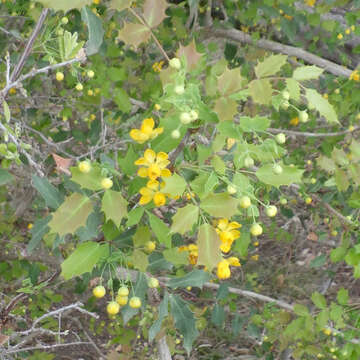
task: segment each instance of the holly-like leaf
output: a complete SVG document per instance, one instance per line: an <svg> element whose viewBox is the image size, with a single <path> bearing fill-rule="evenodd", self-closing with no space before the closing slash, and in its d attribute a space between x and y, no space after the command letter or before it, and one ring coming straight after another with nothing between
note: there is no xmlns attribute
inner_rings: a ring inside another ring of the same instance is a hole
<svg viewBox="0 0 360 360"><path fill-rule="evenodd" d="M168 6L167 2L164 0L146 0L143 7L143 16L147 24L148 25L152 28L156 27L157 26L164 20L166 16L165 12Z"/></svg>
<svg viewBox="0 0 360 360"><path fill-rule="evenodd" d="M111 0L109 7L119 11L121 11L125 9L129 8L132 2L132 0Z"/></svg>
<svg viewBox="0 0 360 360"><path fill-rule="evenodd" d="M151 239L151 235L150 230L148 226L138 226L136 230L136 232L133 237L133 242L135 247L141 247L145 245Z"/></svg>
<svg viewBox="0 0 360 360"><path fill-rule="evenodd" d="M49 232L49 228L48 224L51 218L50 214L49 216L45 217L46 218L36 220L30 232L32 236L30 241L27 246L27 251L30 253L36 248L42 239L45 234Z"/></svg>
<svg viewBox="0 0 360 360"><path fill-rule="evenodd" d="M63 197L57 189L44 177L40 177L36 175L32 175L32 183L33 185L43 198L44 198L46 205L54 209L57 209L63 201Z"/></svg>
<svg viewBox="0 0 360 360"><path fill-rule="evenodd" d="M324 117L329 123L334 124L339 124L338 118L336 113L332 105L322 96L315 90L313 89L306 89L305 95L308 102L309 106L310 109L314 109L320 113L320 115Z"/></svg>
<svg viewBox="0 0 360 360"><path fill-rule="evenodd" d="M240 128L245 132L261 132L266 130L270 125L270 121L267 117L257 116L253 118L249 117L240 117Z"/></svg>
<svg viewBox="0 0 360 360"><path fill-rule="evenodd" d="M97 53L103 41L104 29L103 31L102 23L101 19L97 16L87 7L83 7L81 11L81 18L83 22L87 25L89 34L89 38L86 44L85 50L87 55L91 55Z"/></svg>
<svg viewBox="0 0 360 360"><path fill-rule="evenodd" d="M154 215L150 213L148 213L150 226L152 230L155 234L159 242L163 244L167 247L171 247L171 237L169 234L169 229L168 227L161 219Z"/></svg>
<svg viewBox="0 0 360 360"><path fill-rule="evenodd" d="M91 166L90 172L86 173L81 172L78 167L72 167L70 168L72 177L71 178L72 181L78 184L82 187L90 190L94 190L94 191L102 189L102 187L101 182L104 177L100 168L100 167L95 164Z"/></svg>
<svg viewBox="0 0 360 360"><path fill-rule="evenodd" d="M149 341L152 342L160 331L162 322L168 314L169 295L167 291L166 292L165 290L163 299L159 306L158 316L157 320L153 323L149 330Z"/></svg>
<svg viewBox="0 0 360 360"><path fill-rule="evenodd" d="M124 26L118 33L118 38L124 42L128 45L132 45L136 48L142 43L148 41L151 35L150 29L144 25L140 24L137 24L126 22Z"/></svg>
<svg viewBox="0 0 360 360"><path fill-rule="evenodd" d="M217 114L220 120L220 121L224 121L233 120L233 117L236 115L237 111L237 107L238 105L236 101L227 97L221 97L217 99L215 103L214 110Z"/></svg>
<svg viewBox="0 0 360 360"><path fill-rule="evenodd" d="M271 103L272 91L272 87L270 81L266 79L255 79L248 84L250 95L254 101L254 102L267 105Z"/></svg>
<svg viewBox="0 0 360 360"><path fill-rule="evenodd" d="M326 309L327 305L325 297L320 293L318 292L314 292L311 297L312 300L316 307L323 310L324 309Z"/></svg>
<svg viewBox="0 0 360 360"><path fill-rule="evenodd" d="M134 225L139 223L141 218L143 215L145 210L144 207L140 207L134 208L128 213L128 219L126 225L128 227L130 227Z"/></svg>
<svg viewBox="0 0 360 360"><path fill-rule="evenodd" d="M195 40L194 40L186 46L182 46L181 44L176 54L179 59L183 56L186 58L187 68L190 71L196 68L197 65L202 57L201 53L197 52L195 42Z"/></svg>
<svg viewBox="0 0 360 360"><path fill-rule="evenodd" d="M205 266L210 272L222 259L221 251L219 247L221 243L220 239L217 233L214 228L209 224L202 224L199 228L197 243L198 247L198 255L199 253L197 264Z"/></svg>
<svg viewBox="0 0 360 360"><path fill-rule="evenodd" d="M337 167L333 159L327 157L322 155L320 155L316 160L317 165L322 169L330 173L334 173L337 168Z"/></svg>
<svg viewBox="0 0 360 360"><path fill-rule="evenodd" d="M317 79L323 73L324 69L322 69L316 66L302 66L297 68L296 68L293 73L293 79L300 81L306 80Z"/></svg>
<svg viewBox="0 0 360 360"><path fill-rule="evenodd" d="M215 194L211 194L208 196L201 202L200 207L205 211L212 216L217 217L221 217L230 218L238 212L237 208L238 206L238 200L226 193L217 193Z"/></svg>
<svg viewBox="0 0 360 360"><path fill-rule="evenodd" d="M132 254L131 257L131 261L134 265L134 268L140 270L141 272L145 272L149 263L148 260L148 255L146 254L142 251L138 249L135 249Z"/></svg>
<svg viewBox="0 0 360 360"><path fill-rule="evenodd" d="M101 210L105 213L106 220L112 220L115 225L119 226L123 218L127 216L127 207L128 203L122 196L120 192L115 191L108 189L110 190L106 190L102 199L102 206Z"/></svg>
<svg viewBox="0 0 360 360"><path fill-rule="evenodd" d="M92 2L92 0L60 0L62 1L56 0L39 0L37 1L41 3L46 7L54 9L55 11L62 10L65 12L75 8L80 9L86 5L90 5Z"/></svg>
<svg viewBox="0 0 360 360"><path fill-rule="evenodd" d="M0 169L0 186L3 185L7 184L7 183L12 181L14 178L9 172L3 169Z"/></svg>
<svg viewBox="0 0 360 360"><path fill-rule="evenodd" d="M69 233L73 234L79 227L86 225L86 221L89 215L93 211L93 206L89 198L85 196L78 193L74 193L66 198L60 207L53 213L53 217L49 224L50 229L52 233L58 233L60 237L65 235Z"/></svg>
<svg viewBox="0 0 360 360"><path fill-rule="evenodd" d="M174 248L170 248L163 251L163 255L166 260L172 264L176 266L183 265L187 265L189 264L188 253L187 251L179 251L179 249L175 247Z"/></svg>
<svg viewBox="0 0 360 360"><path fill-rule="evenodd" d="M223 74L218 77L218 90L222 95L227 96L228 96L239 91L242 87L242 79L241 75L240 70L241 69L237 68L232 69L226 68Z"/></svg>
<svg viewBox="0 0 360 360"><path fill-rule="evenodd" d="M273 164L267 164L257 169L256 175L260 181L273 186L278 187L282 185L289 185L295 183L300 183L304 170L299 169L290 166L282 165L283 171L281 174L275 174L273 170Z"/></svg>
<svg viewBox="0 0 360 360"><path fill-rule="evenodd" d="M166 194L170 194L172 197L184 195L183 194L186 188L186 182L183 177L179 176L178 174L174 173L172 176L165 179L165 185L162 189L161 191Z"/></svg>
<svg viewBox="0 0 360 360"><path fill-rule="evenodd" d="M202 289L203 285L211 279L211 275L209 273L202 270L195 269L189 273L182 277L170 279L167 283L167 286L174 289L179 288L186 288L187 286L198 287Z"/></svg>
<svg viewBox="0 0 360 360"><path fill-rule="evenodd" d="M296 101L299 101L300 99L300 87L299 82L291 78L287 78L286 80L286 84L288 92L289 92L290 98Z"/></svg>
<svg viewBox="0 0 360 360"><path fill-rule="evenodd" d="M80 244L72 254L63 262L61 266L62 270L61 275L67 280L71 279L72 277L81 275L87 272L91 272L94 267L99 261L100 259L108 256L109 252L109 248L108 244L101 244L94 242L89 241Z"/></svg>
<svg viewBox="0 0 360 360"><path fill-rule="evenodd" d="M281 67L286 64L287 60L287 55L278 54L276 55L271 55L255 66L255 73L257 77L257 78L261 78L274 75L279 71L280 71Z"/></svg>
<svg viewBox="0 0 360 360"><path fill-rule="evenodd" d="M194 224L197 223L199 214L199 209L196 205L190 204L189 204L182 208L179 208L174 216L173 215L171 229L170 231L173 233L179 233L183 235L184 234L188 231L192 230Z"/></svg>

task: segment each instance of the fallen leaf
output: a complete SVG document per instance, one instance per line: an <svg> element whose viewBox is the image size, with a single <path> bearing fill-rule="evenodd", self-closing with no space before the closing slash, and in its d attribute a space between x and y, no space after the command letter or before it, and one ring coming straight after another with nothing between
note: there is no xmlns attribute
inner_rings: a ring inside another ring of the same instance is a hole
<svg viewBox="0 0 360 360"><path fill-rule="evenodd" d="M312 232L310 232L307 237L307 240L314 241L316 242L318 239L318 237L316 233Z"/></svg>
<svg viewBox="0 0 360 360"><path fill-rule="evenodd" d="M71 176L71 172L68 170L70 166L72 163L72 159L63 158L58 155L54 153L52 153L53 158L56 164L56 170L60 173L64 173L67 175Z"/></svg>

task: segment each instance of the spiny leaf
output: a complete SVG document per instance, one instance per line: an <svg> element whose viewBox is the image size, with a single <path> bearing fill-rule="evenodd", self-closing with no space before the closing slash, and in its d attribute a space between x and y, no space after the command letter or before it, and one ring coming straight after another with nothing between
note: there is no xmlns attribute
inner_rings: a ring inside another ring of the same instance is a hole
<svg viewBox="0 0 360 360"><path fill-rule="evenodd" d="M248 85L249 90L251 96L254 101L255 102L261 104L266 104L264 105L270 104L272 95L272 87L270 81L266 79L258 79L251 81Z"/></svg>
<svg viewBox="0 0 360 360"><path fill-rule="evenodd" d="M125 9L130 7L132 2L132 0L111 0L109 7L115 9L119 11L121 11Z"/></svg>
<svg viewBox="0 0 360 360"><path fill-rule="evenodd" d="M297 68L296 68L293 73L293 79L300 81L304 80L317 79L323 73L324 69L322 69L316 66L302 66Z"/></svg>
<svg viewBox="0 0 360 360"><path fill-rule="evenodd" d="M127 207L128 203L122 196L120 192L114 191L109 189L105 191L105 193L102 199L102 206L101 210L105 213L106 219L107 220L111 219L115 224L115 225L119 226L123 218L127 216Z"/></svg>
<svg viewBox="0 0 360 360"><path fill-rule="evenodd" d="M87 7L83 7L81 11L81 18L83 22L87 25L89 34L89 39L86 44L85 50L87 55L91 55L97 53L103 41L104 29L103 31L102 23L101 19L97 16Z"/></svg>
<svg viewBox="0 0 360 360"><path fill-rule="evenodd" d="M39 0L37 1L41 3L46 7L54 9L55 11L62 10L65 12L75 8L79 9L85 6L86 5L90 5L92 2L92 0Z"/></svg>
<svg viewBox="0 0 360 360"><path fill-rule="evenodd" d="M187 66L187 70L191 71L191 70L195 69L199 62L202 57L201 53L197 52L196 47L195 41L193 38L193 41L186 46L182 46L181 44L176 54L178 58L180 58L185 55Z"/></svg>
<svg viewBox="0 0 360 360"><path fill-rule="evenodd" d="M278 187L282 185L289 185L295 183L300 183L304 170L298 169L295 167L293 167L282 165L283 172L280 174L275 174L273 170L273 164L267 164L257 169L256 175L260 181L273 186Z"/></svg>
<svg viewBox="0 0 360 360"><path fill-rule="evenodd" d="M167 286L174 289L182 287L183 288L187 288L185 287L190 286L202 288L204 284L210 280L211 279L211 275L209 273L202 270L195 269L189 273L184 276L183 277L170 279L167 283Z"/></svg>
<svg viewBox="0 0 360 360"><path fill-rule="evenodd" d="M230 218L238 212L237 208L238 206L238 200L226 193L217 193L215 194L211 194L204 199L200 205L201 208L212 216L217 217L221 217Z"/></svg>
<svg viewBox="0 0 360 360"><path fill-rule="evenodd" d="M194 224L197 223L199 214L199 210L198 206L191 204L189 204L182 208L179 208L176 213L172 218L173 222L171 228L171 232L174 233L179 232L177 233L183 234L192 229Z"/></svg>
<svg viewBox="0 0 360 360"><path fill-rule="evenodd" d="M154 215L150 213L148 213L149 218L150 226L152 230L155 234L159 242L163 244L170 249L171 245L171 237L169 234L169 229L168 227L161 219Z"/></svg>
<svg viewBox="0 0 360 360"><path fill-rule="evenodd" d="M276 74L287 61L287 55L277 54L279 55L272 55L266 58L255 66L255 73L258 78L260 78L270 76Z"/></svg>
<svg viewBox="0 0 360 360"><path fill-rule="evenodd" d="M241 74L239 68L236 68L232 69L226 68L223 74L218 77L218 91L223 95L230 95L238 91L242 88L242 79Z"/></svg>
<svg viewBox="0 0 360 360"><path fill-rule="evenodd" d="M182 177L175 173L170 177L165 179L165 185L162 189L161 191L166 194L169 194L174 197L177 196L181 196L184 192L186 188L186 182Z"/></svg>
<svg viewBox="0 0 360 360"><path fill-rule="evenodd" d="M309 104L309 108L317 110L320 114L322 116L330 123L333 124L339 124L339 122L337 118L337 115L332 105L322 96L315 90L313 89L306 89L306 91L305 95L307 100Z"/></svg>
<svg viewBox="0 0 360 360"><path fill-rule="evenodd" d="M141 24L137 24L131 23L126 22L124 26L118 33L118 38L123 41L128 45L132 45L136 48L142 43L148 41L151 35L149 28Z"/></svg>
<svg viewBox="0 0 360 360"><path fill-rule="evenodd" d="M72 167L70 168L72 177L71 176L71 180L78 184L82 187L90 190L94 190L94 191L102 189L101 180L102 182L103 176L100 167L95 164L91 166L91 169L89 173L84 173L80 171L78 167Z"/></svg>
<svg viewBox="0 0 360 360"><path fill-rule="evenodd" d="M37 176L38 175L33 175L32 177L32 181L33 185L40 194L44 199L46 203L46 205L54 209L58 208L63 201L63 197L60 193L46 178Z"/></svg>
<svg viewBox="0 0 360 360"><path fill-rule="evenodd" d="M143 16L147 24L152 28L153 28L157 26L164 20L166 16L165 12L168 6L167 2L164 0L146 0L144 5L143 8Z"/></svg>

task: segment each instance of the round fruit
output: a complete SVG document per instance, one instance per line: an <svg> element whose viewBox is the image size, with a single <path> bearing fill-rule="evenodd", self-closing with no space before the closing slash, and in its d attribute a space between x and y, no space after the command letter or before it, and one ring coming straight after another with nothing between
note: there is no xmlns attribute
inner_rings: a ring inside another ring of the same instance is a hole
<svg viewBox="0 0 360 360"><path fill-rule="evenodd" d="M157 279L153 277L148 280L148 284L149 288L155 288L159 287L159 283L158 279Z"/></svg>
<svg viewBox="0 0 360 360"><path fill-rule="evenodd" d="M311 178L310 182L312 183L310 184L315 184L316 183L316 179L315 178Z"/></svg>
<svg viewBox="0 0 360 360"><path fill-rule="evenodd" d="M191 110L189 114L192 121L194 121L198 119L199 115L197 111L195 110Z"/></svg>
<svg viewBox="0 0 360 360"><path fill-rule="evenodd" d="M282 173L283 172L283 168L280 166L282 165L276 164L273 166L273 172L278 175Z"/></svg>
<svg viewBox="0 0 360 360"><path fill-rule="evenodd" d="M81 161L78 166L78 167L80 171L80 172L85 173L89 173L91 169L91 164L87 161Z"/></svg>
<svg viewBox="0 0 360 360"><path fill-rule="evenodd" d="M300 111L299 114L299 119L302 123L306 123L308 121L309 117L308 113L305 111Z"/></svg>
<svg viewBox="0 0 360 360"><path fill-rule="evenodd" d="M169 62L169 66L177 70L179 70L181 67L181 61L177 58L172 58Z"/></svg>
<svg viewBox="0 0 360 360"><path fill-rule="evenodd" d="M155 110L158 111L162 108L161 107L159 104L155 104L154 107Z"/></svg>
<svg viewBox="0 0 360 360"><path fill-rule="evenodd" d="M82 91L83 89L83 85L81 83L77 83L76 87L74 88L78 91Z"/></svg>
<svg viewBox="0 0 360 360"><path fill-rule="evenodd" d="M179 130L176 129L172 131L171 136L173 139L177 139L180 138L181 135Z"/></svg>
<svg viewBox="0 0 360 360"><path fill-rule="evenodd" d="M110 189L113 185L113 181L109 178L104 178L103 180L102 178L101 184L102 188L106 190L106 189Z"/></svg>
<svg viewBox="0 0 360 360"><path fill-rule="evenodd" d="M283 99L287 101L288 100L290 99L290 95L288 91L284 90L281 94Z"/></svg>
<svg viewBox="0 0 360 360"><path fill-rule="evenodd" d="M244 166L247 168L253 167L254 165L254 160L249 156L247 156L244 160Z"/></svg>
<svg viewBox="0 0 360 360"><path fill-rule="evenodd" d="M180 95L184 94L185 90L183 85L177 85L175 88L175 93L178 95Z"/></svg>
<svg viewBox="0 0 360 360"><path fill-rule="evenodd" d="M62 24L66 25L66 23L67 25L69 21L67 17L63 17L61 20Z"/></svg>
<svg viewBox="0 0 360 360"><path fill-rule="evenodd" d="M250 233L254 236L258 236L262 234L263 230L261 226L257 223L255 223L251 226L250 231Z"/></svg>
<svg viewBox="0 0 360 360"><path fill-rule="evenodd" d="M239 203L240 203L240 207L244 208L245 209L249 208L251 205L251 201L249 197L247 196L243 196L242 198L241 196Z"/></svg>
<svg viewBox="0 0 360 360"><path fill-rule="evenodd" d="M119 294L116 298L116 302L121 306L123 306L127 304L128 302L128 296L119 296Z"/></svg>
<svg viewBox="0 0 360 360"><path fill-rule="evenodd" d="M145 247L146 251L150 253L154 251L156 247L156 246L155 242L151 241L148 241L145 245Z"/></svg>
<svg viewBox="0 0 360 360"><path fill-rule="evenodd" d="M286 142L286 138L285 134L281 133L280 133L278 134L277 134L275 138L278 144L284 144Z"/></svg>
<svg viewBox="0 0 360 360"><path fill-rule="evenodd" d="M132 297L129 302L129 306L132 308L136 309L141 307L141 299L138 297Z"/></svg>
<svg viewBox="0 0 360 360"><path fill-rule="evenodd" d="M180 122L185 125L190 123L192 120L190 114L186 112L184 112L180 114Z"/></svg>
<svg viewBox="0 0 360 360"><path fill-rule="evenodd" d="M64 78L64 74L61 72L57 72L56 75L56 80L60 82L61 80L62 82Z"/></svg>
<svg viewBox="0 0 360 360"><path fill-rule="evenodd" d="M116 315L120 310L120 306L116 301L112 301L110 302L109 302L106 309L108 314L111 315Z"/></svg>
<svg viewBox="0 0 360 360"><path fill-rule="evenodd" d="M281 108L285 110L287 110L290 105L288 101L287 100L285 101L281 104Z"/></svg>
<svg viewBox="0 0 360 360"><path fill-rule="evenodd" d="M306 197L305 200L306 205L307 204L311 204L312 202L312 198L310 197Z"/></svg>
<svg viewBox="0 0 360 360"><path fill-rule="evenodd" d="M93 90L89 89L87 92L88 97L89 96L93 96L94 94Z"/></svg>
<svg viewBox="0 0 360 360"><path fill-rule="evenodd" d="M287 199L285 198L281 198L280 201L281 206L282 205L286 205L287 203Z"/></svg>
<svg viewBox="0 0 360 360"><path fill-rule="evenodd" d="M230 194L235 194L237 191L236 187L235 187L232 185L228 185L227 188L227 192Z"/></svg>
<svg viewBox="0 0 360 360"><path fill-rule="evenodd" d="M106 288L105 290L104 286L98 285L100 286L96 286L93 290L93 294L96 298L100 298L104 297L106 293Z"/></svg>
<svg viewBox="0 0 360 360"><path fill-rule="evenodd" d="M268 206L266 210L266 212L267 216L272 217L276 216L277 212L277 210L276 206L272 205L270 206Z"/></svg>
<svg viewBox="0 0 360 360"><path fill-rule="evenodd" d="M121 286L118 291L118 295L124 297L128 296L129 295L129 291L128 287L124 286Z"/></svg>
<svg viewBox="0 0 360 360"><path fill-rule="evenodd" d="M93 78L95 74L93 70L89 70L87 71L87 75L89 78Z"/></svg>

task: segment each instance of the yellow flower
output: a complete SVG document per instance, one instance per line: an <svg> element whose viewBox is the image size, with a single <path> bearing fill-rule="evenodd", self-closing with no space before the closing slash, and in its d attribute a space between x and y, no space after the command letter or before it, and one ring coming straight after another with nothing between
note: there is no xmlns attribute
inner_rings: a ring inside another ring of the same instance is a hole
<svg viewBox="0 0 360 360"><path fill-rule="evenodd" d="M236 139L232 138L228 138L227 141L227 147L226 145L227 150L230 150L236 142Z"/></svg>
<svg viewBox="0 0 360 360"><path fill-rule="evenodd" d="M293 18L294 17L286 14L285 13L284 18L286 18L288 20L292 20Z"/></svg>
<svg viewBox="0 0 360 360"><path fill-rule="evenodd" d="M216 231L219 235L221 242L220 248L223 252L227 253L230 251L232 243L240 236L240 231L236 230L237 229L241 227L241 224L240 224L236 222L229 222L227 219L223 218L218 221Z"/></svg>
<svg viewBox="0 0 360 360"><path fill-rule="evenodd" d="M311 6L309 7L313 7L315 5L316 1L317 0L305 0L306 5Z"/></svg>
<svg viewBox="0 0 360 360"><path fill-rule="evenodd" d="M342 38L343 40L343 36L340 32L337 36L337 39L341 40Z"/></svg>
<svg viewBox="0 0 360 360"><path fill-rule="evenodd" d="M146 187L141 188L139 192L142 195L139 201L139 204L142 205L148 204L152 199L157 207L162 206L166 203L166 196L164 193L160 192L160 189L164 186L164 182L160 184L157 180L149 180L147 183Z"/></svg>
<svg viewBox="0 0 360 360"><path fill-rule="evenodd" d="M360 77L359 70L357 69L355 70L351 73L351 74L349 78L349 80L360 81Z"/></svg>
<svg viewBox="0 0 360 360"><path fill-rule="evenodd" d="M33 224L31 223L30 222L27 226L27 227L30 231L33 227Z"/></svg>
<svg viewBox="0 0 360 360"><path fill-rule="evenodd" d="M154 129L155 123L153 119L154 118L147 118L145 119L144 119L140 128L140 130L138 129L132 129L130 132L130 137L137 142L141 144L145 142L150 139L151 140L153 139L163 132L163 128L162 127Z"/></svg>
<svg viewBox="0 0 360 360"><path fill-rule="evenodd" d="M255 261L258 261L259 257L259 255L257 254L252 256L251 255L251 259Z"/></svg>
<svg viewBox="0 0 360 360"><path fill-rule="evenodd" d="M231 257L227 259L224 259L218 263L217 270L217 275L219 279L228 279L231 275L230 266L241 266L241 265L238 258L234 257Z"/></svg>
<svg viewBox="0 0 360 360"><path fill-rule="evenodd" d="M144 178L148 177L152 180L156 180L159 176L166 177L170 177L171 173L169 169L166 169L170 162L168 159L168 155L163 152L159 152L157 155L152 149L148 149L144 152L144 156L135 161L135 165L141 165L144 167L140 167L138 171L137 175Z"/></svg>
<svg viewBox="0 0 360 360"><path fill-rule="evenodd" d="M190 244L187 246L182 246L177 249L181 252L184 251L188 251L189 253L188 257L189 261L190 264L195 265L196 265L198 257L198 246L195 244Z"/></svg>
<svg viewBox="0 0 360 360"><path fill-rule="evenodd" d="M164 64L164 61L162 60L159 62L155 62L152 66L153 71L156 72L161 72L162 68Z"/></svg>
<svg viewBox="0 0 360 360"><path fill-rule="evenodd" d="M290 120L290 125L295 126L297 126L299 122L299 118L297 117L295 117Z"/></svg>

